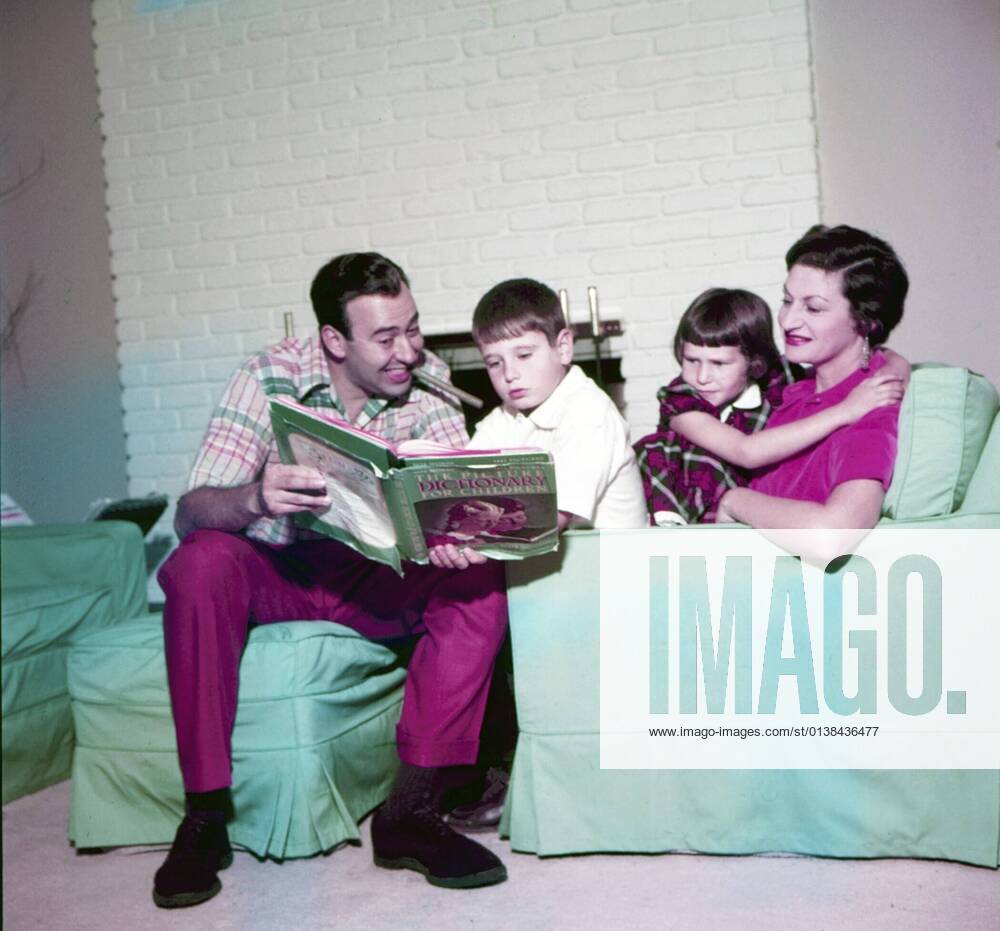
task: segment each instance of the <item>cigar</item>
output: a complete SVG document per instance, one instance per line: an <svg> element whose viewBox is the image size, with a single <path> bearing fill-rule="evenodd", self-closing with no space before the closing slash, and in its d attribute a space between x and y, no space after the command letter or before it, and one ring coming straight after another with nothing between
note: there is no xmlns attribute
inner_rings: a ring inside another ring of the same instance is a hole
<svg viewBox="0 0 1000 931"><path fill-rule="evenodd" d="M444 380L432 375L425 370L420 368L411 369L412 375L427 386L436 388L449 394L477 409L483 408L484 402L479 398L463 390Z"/></svg>

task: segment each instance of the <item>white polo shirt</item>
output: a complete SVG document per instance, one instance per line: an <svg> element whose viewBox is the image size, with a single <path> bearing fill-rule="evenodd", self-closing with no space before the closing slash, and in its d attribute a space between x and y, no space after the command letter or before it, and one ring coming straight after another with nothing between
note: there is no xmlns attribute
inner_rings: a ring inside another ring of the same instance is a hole
<svg viewBox="0 0 1000 931"><path fill-rule="evenodd" d="M482 449L521 447L537 447L552 453L555 468L558 509L576 515L584 525L599 528L635 528L648 526L648 517L638 467L629 439L628 426L609 397L577 366L572 366L550 396L529 415L498 406L479 423L467 448Z"/></svg>

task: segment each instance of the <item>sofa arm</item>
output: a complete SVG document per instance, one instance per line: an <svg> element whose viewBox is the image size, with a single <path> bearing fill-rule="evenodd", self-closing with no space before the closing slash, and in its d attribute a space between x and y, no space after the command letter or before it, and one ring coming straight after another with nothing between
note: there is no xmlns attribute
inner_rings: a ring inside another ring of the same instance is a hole
<svg viewBox="0 0 1000 931"><path fill-rule="evenodd" d="M522 733L589 733L599 728L599 641L597 625L600 590L600 532L593 530L574 530L562 535L558 552L523 560L505 562L518 720Z"/></svg>
<svg viewBox="0 0 1000 931"><path fill-rule="evenodd" d="M146 565L142 535L137 526L128 522L103 521L73 525L41 525L3 529L0 587L56 586L77 583L110 589L112 615L123 620L146 612Z"/></svg>
<svg viewBox="0 0 1000 931"><path fill-rule="evenodd" d="M1000 413L993 422L989 437L983 450L959 510L961 514L976 513L1000 513L1000 454Z"/></svg>

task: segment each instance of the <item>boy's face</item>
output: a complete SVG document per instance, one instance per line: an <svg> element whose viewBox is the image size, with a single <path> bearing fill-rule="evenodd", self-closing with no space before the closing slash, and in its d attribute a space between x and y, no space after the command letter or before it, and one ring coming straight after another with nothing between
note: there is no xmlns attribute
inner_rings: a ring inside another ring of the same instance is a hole
<svg viewBox="0 0 1000 931"><path fill-rule="evenodd" d="M708 347L685 342L682 345L682 359L681 376L685 383L695 388L702 397L715 407L722 407L739 397L747 386L749 363L738 346Z"/></svg>
<svg viewBox="0 0 1000 931"><path fill-rule="evenodd" d="M543 403L561 382L573 357L573 339L568 329L564 329L557 336L555 345L550 345L544 333L534 330L526 331L518 336L478 345L492 383L504 406L527 414Z"/></svg>

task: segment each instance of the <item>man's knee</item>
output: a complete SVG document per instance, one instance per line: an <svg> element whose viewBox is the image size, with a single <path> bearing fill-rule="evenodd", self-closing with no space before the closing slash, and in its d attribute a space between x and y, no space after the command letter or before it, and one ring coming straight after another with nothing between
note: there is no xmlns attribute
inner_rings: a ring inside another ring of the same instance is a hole
<svg viewBox="0 0 1000 931"><path fill-rule="evenodd" d="M460 612L465 618L466 636L478 637L483 649L492 654L497 651L506 634L508 622L508 614L505 570L502 561L490 560L483 564L474 565L465 570L441 570L450 574L447 590L439 592L451 599L456 608L461 606Z"/></svg>
<svg viewBox="0 0 1000 931"><path fill-rule="evenodd" d="M156 577L168 597L182 588L197 588L203 583L224 584L224 580L231 579L234 572L244 571L244 565L252 551L252 546L246 538L230 532L208 529L202 529L189 533L161 567Z"/></svg>
<svg viewBox="0 0 1000 931"><path fill-rule="evenodd" d="M505 566L502 562L492 559L483 564L473 566L460 572L466 596L479 605L479 613L499 630L505 631L507 624L507 598Z"/></svg>

